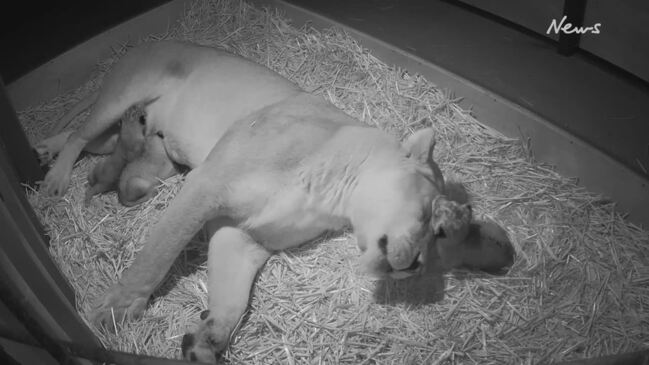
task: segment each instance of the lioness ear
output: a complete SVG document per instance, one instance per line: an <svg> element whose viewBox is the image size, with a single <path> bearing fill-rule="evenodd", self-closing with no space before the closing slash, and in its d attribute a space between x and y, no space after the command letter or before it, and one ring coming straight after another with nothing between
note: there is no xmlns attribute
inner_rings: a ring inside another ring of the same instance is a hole
<svg viewBox="0 0 649 365"><path fill-rule="evenodd" d="M414 133L405 140L402 143L403 148L413 157L417 159L423 163L427 163L432 160L432 156L435 144L434 132L432 128L425 128Z"/></svg>

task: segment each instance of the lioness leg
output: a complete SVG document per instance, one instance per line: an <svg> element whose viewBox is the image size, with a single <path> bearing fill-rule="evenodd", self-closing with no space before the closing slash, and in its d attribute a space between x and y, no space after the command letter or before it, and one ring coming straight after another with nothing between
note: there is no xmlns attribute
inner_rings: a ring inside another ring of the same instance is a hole
<svg viewBox="0 0 649 365"><path fill-rule="evenodd" d="M46 164L53 160L63 149L73 131L64 131L39 142L34 148L38 155L41 164ZM116 128L109 128L109 129L87 144L82 150L88 152L95 154L107 154L112 153L117 143L118 131Z"/></svg>
<svg viewBox="0 0 649 365"><path fill-rule="evenodd" d="M182 347L183 355L187 360L214 363L216 355L224 350L228 343L230 335L243 315L248 304L250 291L256 274L270 256L270 252L256 242L244 231L236 228L224 227L217 231L210 240L208 257L209 309L207 316L201 316L203 321L195 332L186 334L183 339Z"/></svg>
<svg viewBox="0 0 649 365"><path fill-rule="evenodd" d="M137 318L143 313L150 295L163 279L179 253L208 220L219 215L219 192L215 188L216 184L203 174L200 166L188 174L186 181L181 190L171 203L157 224L153 227L145 244L130 267L124 272L120 280L104 293L96 302L89 316L96 324L106 324L111 323L113 317L119 321L126 317Z"/></svg>

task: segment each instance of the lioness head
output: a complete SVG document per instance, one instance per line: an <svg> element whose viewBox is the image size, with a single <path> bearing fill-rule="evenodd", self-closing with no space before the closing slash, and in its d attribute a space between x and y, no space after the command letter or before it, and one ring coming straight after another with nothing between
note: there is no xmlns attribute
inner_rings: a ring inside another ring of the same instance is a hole
<svg viewBox="0 0 649 365"><path fill-rule="evenodd" d="M351 218L361 255L360 261L363 270L374 276L389 276L395 278L404 278L420 271L426 260L429 245L434 245L435 225L431 223L434 198L444 194L444 180L439 168L432 158L435 141L432 129L425 129L415 133L403 142L399 154L375 152L375 160L361 178L355 195L354 212Z"/></svg>

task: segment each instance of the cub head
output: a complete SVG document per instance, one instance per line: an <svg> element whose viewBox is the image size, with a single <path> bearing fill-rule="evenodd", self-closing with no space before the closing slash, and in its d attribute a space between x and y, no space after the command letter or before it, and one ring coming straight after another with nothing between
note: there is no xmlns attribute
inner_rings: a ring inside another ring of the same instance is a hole
<svg viewBox="0 0 649 365"><path fill-rule="evenodd" d="M355 194L351 220L361 253L360 261L362 270L374 276L383 277L404 278L419 272L423 267L429 252L429 246L434 245L437 226L432 224L434 199L444 194L444 179L438 166L433 160L433 153L435 142L432 129L425 129L415 133L402 143L400 148L375 149L372 162L361 176Z"/></svg>
<svg viewBox="0 0 649 365"><path fill-rule="evenodd" d="M134 104L125 110L120 120L121 126L119 137L121 146L128 161L131 161L140 156L144 151L145 137L150 126L147 125L149 121L148 119L147 108L159 98L157 97Z"/></svg>

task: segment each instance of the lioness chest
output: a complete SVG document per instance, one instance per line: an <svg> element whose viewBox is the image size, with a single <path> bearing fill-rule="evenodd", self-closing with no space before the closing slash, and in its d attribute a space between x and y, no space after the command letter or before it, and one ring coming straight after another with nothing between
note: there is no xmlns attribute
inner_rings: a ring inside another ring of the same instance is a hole
<svg viewBox="0 0 649 365"><path fill-rule="evenodd" d="M316 238L328 231L337 231L342 229L350 223L345 218L337 216L313 201L302 187L296 186L277 191L273 197L265 201L264 205L259 205L259 210L240 222L240 227L245 229L259 242L265 247L271 250L280 250L297 246L305 242Z"/></svg>
<svg viewBox="0 0 649 365"><path fill-rule="evenodd" d="M217 195L225 207L225 214L235 220L240 227L248 231L257 240L272 251L298 245L314 238L329 230L339 230L349 223L343 211L346 188L344 183L352 172L348 164L361 155L354 152L357 145L363 143L352 138L340 139L359 129L364 129L342 112L332 107L319 97L306 94L300 94L263 109L234 123L214 147L201 168L216 186Z"/></svg>

